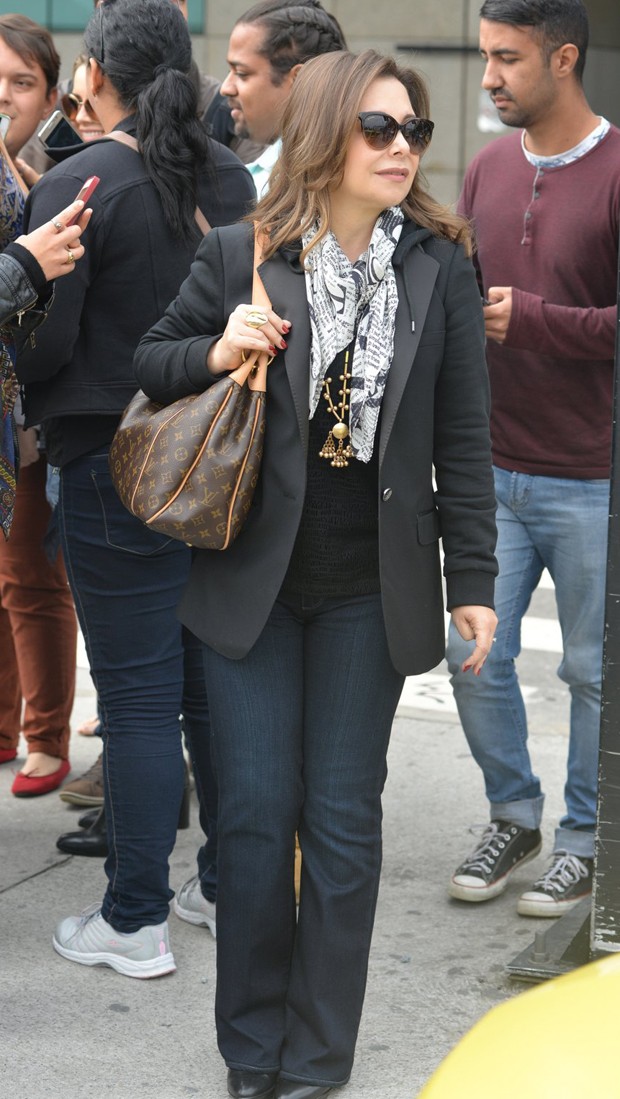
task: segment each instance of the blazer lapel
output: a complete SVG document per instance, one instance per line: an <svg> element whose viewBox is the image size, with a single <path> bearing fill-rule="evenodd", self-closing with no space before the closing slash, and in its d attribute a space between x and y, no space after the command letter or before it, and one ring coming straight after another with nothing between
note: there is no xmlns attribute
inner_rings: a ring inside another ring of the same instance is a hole
<svg viewBox="0 0 620 1099"><path fill-rule="evenodd" d="M277 253L258 268L274 310L284 319L288 319L292 326L288 341L289 347L284 353L284 361L297 416L302 444L305 451L308 441L309 405L309 353L311 337L304 273L294 271L282 255Z"/></svg>
<svg viewBox="0 0 620 1099"><path fill-rule="evenodd" d="M438 262L416 246L406 255L402 266L395 267L399 301L394 338L394 353L382 402L380 436L379 463L382 462L405 386L409 376L419 344L439 268ZM405 288L406 278L410 292L408 299ZM410 313L409 299L412 303L413 318ZM415 323L415 328L412 332L412 319Z"/></svg>

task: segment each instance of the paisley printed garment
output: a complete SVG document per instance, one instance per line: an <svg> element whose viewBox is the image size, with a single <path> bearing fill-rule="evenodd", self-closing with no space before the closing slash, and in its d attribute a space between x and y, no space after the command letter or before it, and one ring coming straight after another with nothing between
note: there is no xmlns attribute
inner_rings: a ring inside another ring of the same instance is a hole
<svg viewBox="0 0 620 1099"><path fill-rule="evenodd" d="M18 392L18 385L14 370L15 352L12 337L8 327L0 327L0 526L6 539L9 535L14 510L18 456L16 428L13 417L13 410ZM0 158L0 251L21 234L25 199L24 195L5 161Z"/></svg>

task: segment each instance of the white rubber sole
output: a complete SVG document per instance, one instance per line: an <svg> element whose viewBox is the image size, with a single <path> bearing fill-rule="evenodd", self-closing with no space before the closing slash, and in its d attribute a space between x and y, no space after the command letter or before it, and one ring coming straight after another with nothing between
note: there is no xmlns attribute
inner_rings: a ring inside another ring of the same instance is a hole
<svg viewBox="0 0 620 1099"><path fill-rule="evenodd" d="M470 878L472 885L462 882L458 882L455 878L451 879L448 889L449 895L456 899L472 903L479 903L492 899L504 892L512 874L522 866L536 857L540 853L542 846L542 841L537 847L512 866L503 877L499 879L491 885L474 884L481 879ZM460 877L465 878L466 874Z"/></svg>
<svg viewBox="0 0 620 1099"><path fill-rule="evenodd" d="M579 897L566 901L555 901L533 893L526 893L521 896L517 904L517 913L522 916L541 918L559 918L578 904L581 900L590 895L591 889Z"/></svg>
<svg viewBox="0 0 620 1099"><path fill-rule="evenodd" d="M88 966L107 966L126 976L141 979L147 979L162 976L176 971L176 966L172 952L152 960L139 962L110 953L103 952L85 953L71 950L63 946L53 937L53 946L57 953L66 959Z"/></svg>

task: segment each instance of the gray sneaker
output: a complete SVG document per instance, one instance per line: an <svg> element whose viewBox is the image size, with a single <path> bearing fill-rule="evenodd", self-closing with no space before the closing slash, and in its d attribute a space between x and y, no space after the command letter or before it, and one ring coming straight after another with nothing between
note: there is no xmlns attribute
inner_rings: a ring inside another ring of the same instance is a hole
<svg viewBox="0 0 620 1099"><path fill-rule="evenodd" d="M167 922L157 925L146 925L136 932L122 933L117 931L103 919L100 909L90 908L78 917L68 917L58 924L53 940L54 949L64 958L89 966L100 965L108 966L126 976L138 978L158 977L176 970L174 958L170 950Z"/></svg>
<svg viewBox="0 0 620 1099"><path fill-rule="evenodd" d="M551 867L535 882L530 890L521 895L517 905L518 914L542 918L558 917L573 908L582 899L591 893L593 885L593 858L579 857L563 849L558 849L553 852Z"/></svg>
<svg viewBox="0 0 620 1099"><path fill-rule="evenodd" d="M202 893L199 876L196 875L182 885L173 899L172 904L175 913L182 919L194 925L208 927L215 939L216 937L216 905L206 899Z"/></svg>

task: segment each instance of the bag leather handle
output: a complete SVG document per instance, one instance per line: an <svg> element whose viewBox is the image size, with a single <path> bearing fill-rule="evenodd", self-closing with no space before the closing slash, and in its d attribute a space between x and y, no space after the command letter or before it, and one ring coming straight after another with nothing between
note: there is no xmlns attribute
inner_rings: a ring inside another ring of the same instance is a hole
<svg viewBox="0 0 620 1099"><path fill-rule="evenodd" d="M245 362L229 375L241 384L247 380L248 387L254 391L266 392L267 368L273 358L266 352L253 351L247 356ZM271 310L271 303L258 270L263 259L262 248L264 234L255 221L254 226L254 255L252 297L252 305L267 310Z"/></svg>

